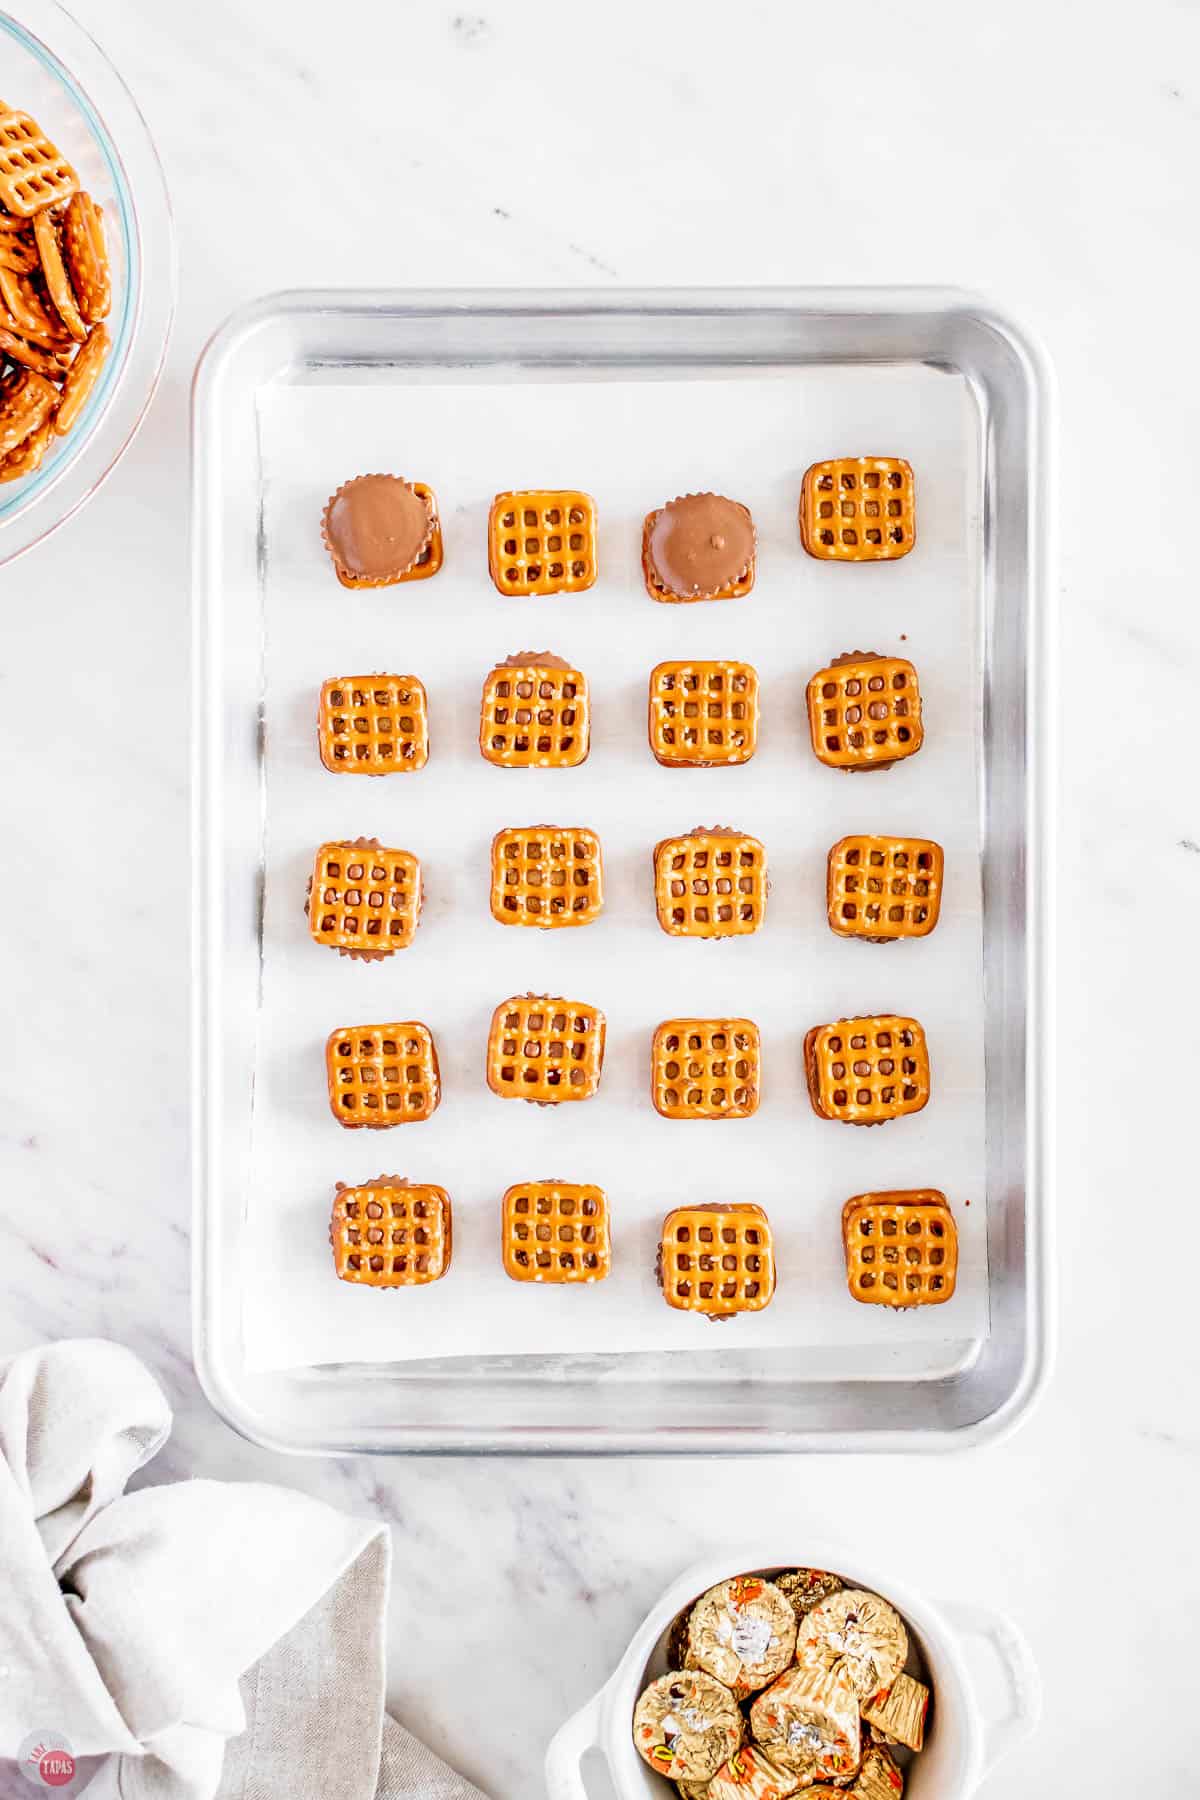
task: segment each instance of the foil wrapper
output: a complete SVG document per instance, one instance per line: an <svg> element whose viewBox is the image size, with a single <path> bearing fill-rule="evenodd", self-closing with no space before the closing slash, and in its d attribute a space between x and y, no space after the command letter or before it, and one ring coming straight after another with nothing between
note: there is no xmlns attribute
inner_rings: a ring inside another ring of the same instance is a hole
<svg viewBox="0 0 1200 1800"><path fill-rule="evenodd" d="M756 1698L750 1713L751 1735L770 1761L800 1779L801 1786L852 1774L858 1768L861 1753L860 1718L857 1698L839 1674L794 1666Z"/></svg>
<svg viewBox="0 0 1200 1800"><path fill-rule="evenodd" d="M888 1750L882 1746L874 1745L867 1750L858 1776L850 1791L851 1800L899 1800L904 1790L904 1776Z"/></svg>
<svg viewBox="0 0 1200 1800"><path fill-rule="evenodd" d="M797 1663L815 1672L839 1675L861 1701L890 1686L904 1667L908 1644L906 1627L895 1609L876 1595L858 1589L845 1589L815 1606L800 1623L796 1653Z"/></svg>
<svg viewBox="0 0 1200 1800"><path fill-rule="evenodd" d="M790 1602L773 1584L758 1576L741 1576L716 1584L694 1604L688 1622L686 1666L708 1672L741 1699L761 1689L790 1666L795 1655L797 1624Z"/></svg>
<svg viewBox="0 0 1200 1800"><path fill-rule="evenodd" d="M925 1723L930 1697L928 1688L905 1673L900 1673L890 1686L862 1703L862 1716L872 1727L882 1733L886 1741L900 1743L917 1752L923 1748Z"/></svg>
<svg viewBox="0 0 1200 1800"><path fill-rule="evenodd" d="M682 1800L706 1800L709 1794L710 1782L696 1782L683 1780L676 1783L677 1792Z"/></svg>
<svg viewBox="0 0 1200 1800"><path fill-rule="evenodd" d="M677 1671L664 1675L650 1685L641 1696L634 1710L633 1735L635 1746L651 1768L671 1779L705 1784L741 1744L744 1726L739 1708L731 1692L704 1671Z"/></svg>
<svg viewBox="0 0 1200 1800"><path fill-rule="evenodd" d="M801 1567L778 1575L774 1579L774 1585L787 1596L799 1621L820 1602L842 1590L844 1584L839 1576L823 1571Z"/></svg>
<svg viewBox="0 0 1200 1800"><path fill-rule="evenodd" d="M787 1800L799 1790L800 1780L770 1762L762 1750L753 1745L743 1745L716 1774L706 1790L706 1800Z"/></svg>

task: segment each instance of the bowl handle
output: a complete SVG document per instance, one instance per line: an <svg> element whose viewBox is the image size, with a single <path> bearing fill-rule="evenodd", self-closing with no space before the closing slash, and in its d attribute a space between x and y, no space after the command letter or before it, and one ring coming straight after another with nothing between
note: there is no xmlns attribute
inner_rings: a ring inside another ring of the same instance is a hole
<svg viewBox="0 0 1200 1800"><path fill-rule="evenodd" d="M1040 1720L1042 1709L1042 1685L1039 1671L1026 1638L1014 1623L1005 1616L982 1607L956 1602L944 1604L943 1610L960 1636L981 1638L989 1644L1005 1669L1009 1690L1009 1710L999 1717L984 1722L983 1774L988 1773L1007 1755L1034 1732Z"/></svg>
<svg viewBox="0 0 1200 1800"><path fill-rule="evenodd" d="M584 1757L589 1750L599 1745L601 1712L604 1695L602 1690L560 1728L548 1747L545 1763L546 1785L548 1800L588 1800L587 1790L582 1779L581 1766Z"/></svg>

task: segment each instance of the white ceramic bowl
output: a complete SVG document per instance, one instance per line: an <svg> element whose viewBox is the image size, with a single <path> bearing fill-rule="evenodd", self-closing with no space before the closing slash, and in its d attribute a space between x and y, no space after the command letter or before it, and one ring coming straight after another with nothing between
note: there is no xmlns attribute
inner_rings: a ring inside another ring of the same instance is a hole
<svg viewBox="0 0 1200 1800"><path fill-rule="evenodd" d="M175 261L172 223L165 182L150 135L133 98L99 47L56 0L6 0L0 7L0 68L5 102L32 115L77 169L82 183L103 208L114 292L107 326L113 345L97 384L72 432L53 443L38 472L0 487L0 564L13 559L53 531L94 493L133 438L154 392L163 363L174 305Z"/></svg>
<svg viewBox="0 0 1200 1800"><path fill-rule="evenodd" d="M665 1670L665 1638L675 1614L706 1589L738 1573L773 1573L799 1565L830 1569L888 1599L903 1616L926 1662L934 1693L925 1748L910 1764L905 1800L966 1800L1000 1759L1035 1730L1041 1711L1040 1679L1028 1645L1017 1628L1001 1615L957 1602L937 1605L847 1547L814 1542L805 1535L798 1543L743 1546L707 1558L681 1574L650 1612L606 1686L557 1733L545 1760L549 1800L590 1800L584 1765L595 1751L603 1758L617 1800L669 1800L674 1789L646 1766L632 1743L632 1720L634 1705L647 1680ZM966 1646L973 1638L989 1645L1007 1675L1008 1707L999 1717L987 1717L970 1670Z"/></svg>

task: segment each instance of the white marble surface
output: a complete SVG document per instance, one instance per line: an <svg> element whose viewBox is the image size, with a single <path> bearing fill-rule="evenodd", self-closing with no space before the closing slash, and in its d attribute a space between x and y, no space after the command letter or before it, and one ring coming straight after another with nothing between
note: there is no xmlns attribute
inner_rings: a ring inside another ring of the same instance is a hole
<svg viewBox="0 0 1200 1800"><path fill-rule="evenodd" d="M555 1726L600 1683L665 1580L724 1530L812 1526L869 1539L941 1592L1008 1608L1027 1628L1045 1672L1048 1708L1041 1734L985 1785L986 1797L1115 1796L1128 1780L1181 1795L1198 1791L1192 1737L1200 1452L1192 1271L1200 822L1192 715L1199 671L1192 522L1198 400L1190 355L1200 274L1193 193L1200 149L1200 10L1179 0L1144 0L1135 12L1021 0L986 10L933 0L916 7L618 0L584 11L541 0L410 5L76 0L140 96L165 158L178 218L183 293L168 374L141 438L97 500L43 549L0 575L6 632L0 679L8 927L0 940L0 1351L75 1332L107 1333L135 1347L159 1373L179 1410L175 1439L154 1472L279 1479L394 1523L397 1564L392 1692L396 1710L500 1800L539 1794L541 1749ZM228 310L261 290L343 280L381 283L954 282L984 289L1041 329L1057 364L1062 398L1062 810L1059 839L1061 1353L1054 1386L1034 1419L1012 1441L966 1458L718 1463L299 1464L255 1451L217 1422L194 1385L188 1348L187 1039L187 388L198 348ZM455 1705L452 1678L469 1658L481 1675L469 1713ZM45 886L47 833L73 873Z"/></svg>

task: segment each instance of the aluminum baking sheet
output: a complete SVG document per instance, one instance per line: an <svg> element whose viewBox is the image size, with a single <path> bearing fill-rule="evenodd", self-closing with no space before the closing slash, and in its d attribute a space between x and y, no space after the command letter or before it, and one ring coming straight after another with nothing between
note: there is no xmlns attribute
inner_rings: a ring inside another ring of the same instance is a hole
<svg viewBox="0 0 1200 1800"><path fill-rule="evenodd" d="M598 1447L615 1447L611 1388L625 1386L644 1408L661 1407L666 1449L714 1382L727 1413L730 1383L750 1394L741 1432L790 1386L851 1396L875 1383L947 1392L989 1359L989 1260L1007 1319L1011 1194L995 1230L994 1047L989 1052L989 698L995 693L994 634L989 620L989 417L977 371L946 357L799 354L790 339L804 308L776 314L775 348L760 344L762 317L745 313L740 347L728 309L700 310L690 356L687 321L672 339L636 309L616 308L567 354L549 340L580 322L546 304L536 339L537 304L412 310L286 302L213 371L208 400L254 420L248 487L227 457L200 482L230 572L252 527L246 611L221 594L224 715L253 757L224 759L238 832L224 834L222 870L254 918L253 982L236 988L223 1086L241 1063L250 1091L235 1096L237 1211L219 1229L206 1204L207 1249L222 1252L224 1320L239 1380L266 1393L290 1382L330 1398L328 1382L391 1385L405 1418L374 1422L357 1406L361 1447L430 1447L476 1437L530 1447L595 1434ZM855 1305L844 1292L838 1232L841 1201L877 1186L943 1185L957 1207L963 1253L959 1291L948 1306L899 1317ZM771 1308L724 1331L672 1314L653 1286L656 1227L668 1205L705 1193L763 1203L777 1236L780 1286ZM421 1293L364 1293L335 1283L326 1237L332 1183L387 1171L442 1182L455 1201L455 1260L449 1277ZM934 1066L934 1100L921 1116L866 1133L816 1120L804 1092L804 1031L848 1012L909 1011L927 1026ZM417 852L426 866L427 908L413 947L387 964L357 965L312 945L301 910L313 846L326 837L374 835ZM810 755L802 692L812 670L844 648L912 656L922 678L928 737L921 755L889 773L851 780L822 769ZM315 529L322 504L341 479L381 467L431 482L441 499L447 565L432 582L349 594L334 581ZM822 900L825 851L847 830L904 830L945 843L949 860L943 922L925 943L877 948L835 940ZM712 821L752 830L768 846L773 889L763 930L749 941L693 945L664 938L653 912L648 860L654 840ZM898 565L826 568L803 556L794 517L803 467L827 453L903 453L918 474L918 549ZM497 1099L485 1088L482 1053L492 1006L526 987L599 1003L609 1017L605 1074L596 1100L546 1111ZM550 648L588 673L594 705L592 756L571 772L502 772L482 763L475 740L481 679L510 650ZM761 749L740 770L663 771L645 739L646 681L652 664L669 656L731 655L753 662L764 681ZM710 486L751 505L759 529L759 578L745 600L672 609L651 603L638 570L641 515L676 492ZM578 484L596 496L600 517L600 580L587 594L515 601L498 596L486 573L485 515L499 487ZM605 846L609 903L598 922L580 931L537 933L496 926L487 909L488 843L500 825L556 822L597 828ZM440 1112L397 1132L343 1132L325 1102L322 1044L332 1027L404 1017L424 1018L438 1039L445 1086ZM722 1125L662 1121L648 1099L649 1040L655 1024L671 1014L747 1013L764 1029L764 1101L755 1119ZM510 1182L540 1176L597 1180L607 1189L613 1214L614 1275L589 1290L526 1288L504 1277L498 1254L499 1195ZM433 750L428 768L379 782L324 772L315 753L314 710L320 680L374 669L420 674L430 692ZM557 1399L525 1422L531 1380ZM456 1409L440 1439L437 1398ZM202 478L220 430L200 442ZM591 1399L583 1422L572 1389L582 1383ZM212 1307L202 1309L203 1342L212 1347ZM496 1419L497 1398L512 1394L509 1418ZM480 1406L464 1421L462 1385Z"/></svg>

